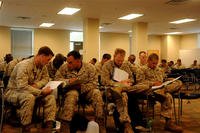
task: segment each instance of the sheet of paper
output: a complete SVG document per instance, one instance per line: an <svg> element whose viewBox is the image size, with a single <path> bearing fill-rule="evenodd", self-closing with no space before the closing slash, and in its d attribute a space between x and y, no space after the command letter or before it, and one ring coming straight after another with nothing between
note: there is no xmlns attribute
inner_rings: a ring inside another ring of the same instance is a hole
<svg viewBox="0 0 200 133"><path fill-rule="evenodd" d="M119 82L125 80L127 80L129 76L129 74L125 71L118 68L114 68L114 72L113 79Z"/></svg>
<svg viewBox="0 0 200 133"><path fill-rule="evenodd" d="M158 86L152 86L152 89L155 90L163 87L164 86L165 86L179 79L180 78L182 77L180 76L172 80L166 81L160 85Z"/></svg>
<svg viewBox="0 0 200 133"><path fill-rule="evenodd" d="M50 81L45 85L46 86L42 88L44 88L48 87L49 85L51 89L55 89L64 81Z"/></svg>
<svg viewBox="0 0 200 133"><path fill-rule="evenodd" d="M45 86L44 88L43 86L43 89L49 86L50 86L51 89L53 89L52 93L55 97L57 100L57 87L64 81L49 81Z"/></svg>

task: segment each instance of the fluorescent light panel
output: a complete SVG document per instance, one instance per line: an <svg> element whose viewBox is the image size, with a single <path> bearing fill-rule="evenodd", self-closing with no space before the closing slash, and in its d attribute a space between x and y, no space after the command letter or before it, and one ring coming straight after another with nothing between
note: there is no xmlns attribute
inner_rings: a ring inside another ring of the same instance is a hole
<svg viewBox="0 0 200 133"><path fill-rule="evenodd" d="M99 29L105 28L103 26L99 26Z"/></svg>
<svg viewBox="0 0 200 133"><path fill-rule="evenodd" d="M54 23L43 23L39 26L42 27L50 27L54 25Z"/></svg>
<svg viewBox="0 0 200 133"><path fill-rule="evenodd" d="M63 9L56 14L68 15L72 15L80 10L79 8L71 8L67 7Z"/></svg>
<svg viewBox="0 0 200 133"><path fill-rule="evenodd" d="M143 16L145 14L131 14L124 16L117 19L129 20L139 17Z"/></svg>
<svg viewBox="0 0 200 133"><path fill-rule="evenodd" d="M181 34L183 32L168 32L170 33L166 33L164 34L172 35Z"/></svg>
<svg viewBox="0 0 200 133"><path fill-rule="evenodd" d="M0 1L0 9L2 7L3 1Z"/></svg>
<svg viewBox="0 0 200 133"><path fill-rule="evenodd" d="M183 19L171 22L169 23L175 24L179 24L189 22L196 21L196 19L195 19L185 18L187 19Z"/></svg>

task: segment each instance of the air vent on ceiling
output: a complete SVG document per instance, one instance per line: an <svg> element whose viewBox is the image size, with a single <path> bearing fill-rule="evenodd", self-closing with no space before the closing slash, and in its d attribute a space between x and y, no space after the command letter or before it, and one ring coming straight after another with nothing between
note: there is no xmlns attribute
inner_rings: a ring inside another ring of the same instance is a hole
<svg viewBox="0 0 200 133"><path fill-rule="evenodd" d="M166 4L173 5L178 5L183 4L187 1L190 1L188 0L170 0L166 2Z"/></svg>
<svg viewBox="0 0 200 133"><path fill-rule="evenodd" d="M111 25L113 23L107 22L100 24L103 26Z"/></svg>
<svg viewBox="0 0 200 133"><path fill-rule="evenodd" d="M19 17L15 17L19 19L26 20L31 19L31 17L21 16L17 16Z"/></svg>
<svg viewBox="0 0 200 133"><path fill-rule="evenodd" d="M174 27L172 27L168 29L172 30L177 30L179 28Z"/></svg>

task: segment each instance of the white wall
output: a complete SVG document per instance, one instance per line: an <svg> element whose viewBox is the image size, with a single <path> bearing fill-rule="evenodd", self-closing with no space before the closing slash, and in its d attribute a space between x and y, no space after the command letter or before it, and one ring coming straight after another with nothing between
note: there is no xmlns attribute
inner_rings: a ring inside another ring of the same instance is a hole
<svg viewBox="0 0 200 133"><path fill-rule="evenodd" d="M192 64L194 60L197 60L198 64L200 61L200 48L196 48L196 49L185 50L181 50L179 51L179 55L182 60L182 63L187 67L188 67Z"/></svg>

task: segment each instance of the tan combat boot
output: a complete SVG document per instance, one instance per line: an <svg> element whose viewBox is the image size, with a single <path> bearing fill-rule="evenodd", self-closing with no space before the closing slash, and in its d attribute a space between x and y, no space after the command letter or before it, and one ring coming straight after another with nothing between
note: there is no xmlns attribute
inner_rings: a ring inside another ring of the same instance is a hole
<svg viewBox="0 0 200 133"><path fill-rule="evenodd" d="M61 124L60 133L70 133L70 122L67 121L63 121L62 119Z"/></svg>
<svg viewBox="0 0 200 133"><path fill-rule="evenodd" d="M182 127L175 125L171 120L167 120L169 121L166 121L165 128L165 130L172 131L170 132L182 133L183 131Z"/></svg>
<svg viewBox="0 0 200 133"><path fill-rule="evenodd" d="M124 122L124 133L134 133L134 132L130 123L126 122L125 124Z"/></svg>

